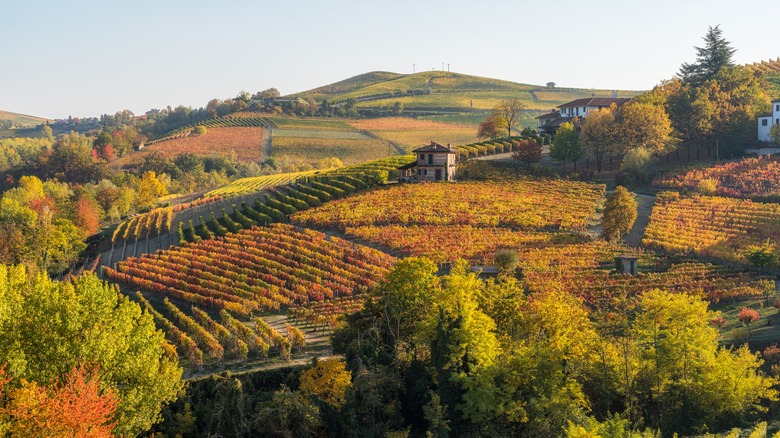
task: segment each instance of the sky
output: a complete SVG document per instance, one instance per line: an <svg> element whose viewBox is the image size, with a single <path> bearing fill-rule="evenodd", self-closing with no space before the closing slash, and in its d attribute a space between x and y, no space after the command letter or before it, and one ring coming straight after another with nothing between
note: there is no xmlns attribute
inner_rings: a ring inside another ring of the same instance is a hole
<svg viewBox="0 0 780 438"><path fill-rule="evenodd" d="M213 98L235 97L242 89L253 93L274 86L284 94L302 91L371 71L412 72L413 63L418 71L450 67L451 71L533 84L553 81L562 87L645 90L676 73L681 63L695 60L695 49L710 25L719 25L736 50L735 62L748 63L780 57L780 40L777 36L776 1L666 1L588 1L406 0L380 1L300 0L250 1L216 0L58 1L0 0L0 41L4 42L0 59L0 109L49 118L97 116L128 109L139 115L153 108L182 105L200 107Z"/></svg>

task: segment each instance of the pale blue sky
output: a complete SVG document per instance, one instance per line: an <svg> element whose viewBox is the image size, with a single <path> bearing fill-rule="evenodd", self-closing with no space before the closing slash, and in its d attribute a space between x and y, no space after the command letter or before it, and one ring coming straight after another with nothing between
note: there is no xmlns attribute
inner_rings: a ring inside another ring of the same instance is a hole
<svg viewBox="0 0 780 438"><path fill-rule="evenodd" d="M736 59L741 64L780 56L777 1L567 1L497 1L493 0L451 1L234 1L230 0L188 1L52 1L0 0L0 39L3 43L0 67L0 109L47 117L94 116L127 108L140 115L148 109L180 104L202 106L212 97L232 97L242 90L255 91L276 86L283 94L305 90L368 71L379 70L408 73L416 63L418 71L450 63L452 71L536 84L554 81L561 86L587 88L648 89L662 79L671 77L682 62L694 60L694 45L699 45L708 25L720 24L726 37L737 48Z"/></svg>

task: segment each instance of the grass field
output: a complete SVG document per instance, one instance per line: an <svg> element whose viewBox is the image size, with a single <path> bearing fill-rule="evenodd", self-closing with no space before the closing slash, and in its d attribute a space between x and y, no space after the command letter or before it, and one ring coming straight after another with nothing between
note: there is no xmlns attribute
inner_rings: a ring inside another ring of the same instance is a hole
<svg viewBox="0 0 780 438"><path fill-rule="evenodd" d="M772 344L780 343L780 311L772 306L775 298L773 297L768 300L763 298L749 300L729 301L711 305L709 309L721 312L721 316L726 320L726 325L720 329L723 344L740 344L746 341L752 345L760 348ZM738 320L737 315L744 306L759 311L760 319L756 322L751 324L749 329Z"/></svg>
<svg viewBox="0 0 780 438"><path fill-rule="evenodd" d="M472 143L478 141L476 135L477 127L473 125L446 123L400 117L387 118L360 120L351 121L350 124L355 128L367 131L378 137L392 142L402 147L408 151L434 141L443 144L450 143L456 145Z"/></svg>
<svg viewBox="0 0 780 438"><path fill-rule="evenodd" d="M257 127L234 127L232 128L209 128L205 134L160 142L145 148L142 152L133 153L113 162L113 166L122 166L136 164L142 162L145 156L152 152L159 152L168 158L179 154L189 152L204 156L210 156L216 154L228 154L235 150L238 160L249 161L259 161L263 159L262 152L262 147L266 129Z"/></svg>
<svg viewBox="0 0 780 438"><path fill-rule="evenodd" d="M313 164L322 159L334 157L340 159L346 165L359 163L396 154L396 152L387 141L374 139L350 139L283 137L273 137L272 157L279 159L285 159L295 162L300 162Z"/></svg>
<svg viewBox="0 0 780 438"><path fill-rule="evenodd" d="M7 111L0 110L0 120L9 120L17 127L32 127L40 124L48 120L44 118L15 113Z"/></svg>

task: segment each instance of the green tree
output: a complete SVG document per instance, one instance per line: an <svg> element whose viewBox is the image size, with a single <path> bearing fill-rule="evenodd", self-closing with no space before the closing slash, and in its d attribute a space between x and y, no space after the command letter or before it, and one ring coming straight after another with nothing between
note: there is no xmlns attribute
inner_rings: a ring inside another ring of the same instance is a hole
<svg viewBox="0 0 780 438"><path fill-rule="evenodd" d="M730 67L734 65L732 58L736 49L732 48L730 42L723 38L722 31L718 25L714 27L710 26L706 34L703 38L705 45L704 47L695 47L697 54L697 60L693 63L683 63L680 70L679 75L684 81L697 85L702 83L712 78L724 67Z"/></svg>
<svg viewBox="0 0 780 438"><path fill-rule="evenodd" d="M436 299L440 294L440 283L437 274L438 268L433 262L426 258L411 257L399 261L390 272L380 287L382 294L379 302L394 351L401 350L414 353L417 347L426 343L430 322L434 316L434 304Z"/></svg>
<svg viewBox="0 0 780 438"><path fill-rule="evenodd" d="M404 106L402 102L394 102L392 109L392 114L398 116L402 114L404 110Z"/></svg>
<svg viewBox="0 0 780 438"><path fill-rule="evenodd" d="M54 282L44 275L36 275L31 280L23 267L0 266L0 363L6 363L8 374L14 378L46 384L66 376L73 366L85 363L98 366L101 384L116 389L120 399L117 411L117 434L133 436L147 430L159 419L161 407L176 398L182 387L180 380L182 370L177 366L176 358L166 356L164 335L155 328L151 315L144 313L136 303L120 295L117 288L99 280L94 274L85 274L69 282Z"/></svg>
<svg viewBox="0 0 780 438"><path fill-rule="evenodd" d="M780 124L773 124L769 132L769 137L772 144L775 145L780 144Z"/></svg>
<svg viewBox="0 0 780 438"><path fill-rule="evenodd" d="M624 187L618 186L612 194L608 197L604 210L602 224L604 237L610 240L620 240L622 235L627 234L631 229L637 217L637 205L633 195Z"/></svg>
<svg viewBox="0 0 780 438"><path fill-rule="evenodd" d="M666 436L674 432L686 434L704 425L717 427L718 423L733 424L734 420L753 412L761 411L763 402L777 399L777 391L773 388L778 379L768 377L759 371L762 361L745 346L736 350L720 347L718 330L709 323L715 315L707 310L708 303L700 298L684 294L656 290L644 293L640 299L636 318L631 327L632 336L639 348L640 368L636 385L639 404L648 415L646 419L650 425L660 428Z"/></svg>
<svg viewBox="0 0 780 438"><path fill-rule="evenodd" d="M550 157L561 162L565 169L566 161L574 162L576 167L576 161L582 158L583 152L580 144L577 130L575 125L570 122L564 122L558 129L555 134L554 140L550 148Z"/></svg>

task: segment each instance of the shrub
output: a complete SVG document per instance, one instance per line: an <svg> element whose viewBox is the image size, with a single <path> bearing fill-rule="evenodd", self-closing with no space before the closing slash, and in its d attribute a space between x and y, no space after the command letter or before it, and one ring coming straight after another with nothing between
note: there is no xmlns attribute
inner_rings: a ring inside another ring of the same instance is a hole
<svg viewBox="0 0 780 438"><path fill-rule="evenodd" d="M696 191L701 194L710 196L717 193L718 185L718 181L713 178L706 178L708 179L703 179L697 183Z"/></svg>
<svg viewBox="0 0 780 438"><path fill-rule="evenodd" d="M639 147L628 150L625 155L620 167L621 171L629 173L634 176L634 181L647 181L651 175L653 170L653 159L652 152L645 148Z"/></svg>
<svg viewBox="0 0 780 438"><path fill-rule="evenodd" d="M498 251L497 251L494 257L494 262L499 271L499 275L505 276L512 275L515 271L519 263L519 257L517 251L509 249L503 249Z"/></svg>
<svg viewBox="0 0 780 438"><path fill-rule="evenodd" d="M196 126L192 131L193 134L196 135L202 135L206 133L207 131L205 127L203 126Z"/></svg>

